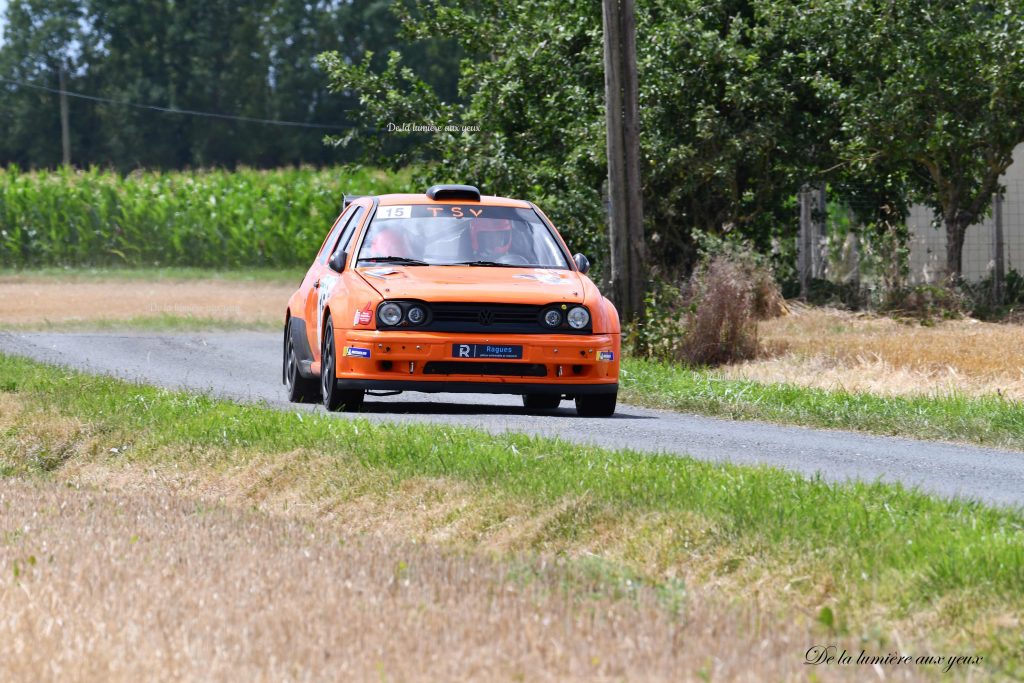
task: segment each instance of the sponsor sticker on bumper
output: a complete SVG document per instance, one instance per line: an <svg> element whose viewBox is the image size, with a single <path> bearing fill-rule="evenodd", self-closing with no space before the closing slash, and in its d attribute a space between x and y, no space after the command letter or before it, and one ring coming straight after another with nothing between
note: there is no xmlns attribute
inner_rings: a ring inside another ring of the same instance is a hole
<svg viewBox="0 0 1024 683"><path fill-rule="evenodd" d="M598 361L614 361L614 352L610 351L601 351L598 355Z"/></svg>
<svg viewBox="0 0 1024 683"><path fill-rule="evenodd" d="M344 350L344 356L349 357L355 357L368 358L372 355L370 349L366 348L347 346Z"/></svg>
<svg viewBox="0 0 1024 683"><path fill-rule="evenodd" d="M523 356L523 345L475 344L453 344L452 349L452 357L457 358L509 359L521 359Z"/></svg>

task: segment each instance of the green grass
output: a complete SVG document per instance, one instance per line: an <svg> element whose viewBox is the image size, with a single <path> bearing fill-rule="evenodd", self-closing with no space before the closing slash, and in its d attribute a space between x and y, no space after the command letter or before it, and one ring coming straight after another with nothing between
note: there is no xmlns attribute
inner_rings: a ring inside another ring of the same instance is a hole
<svg viewBox="0 0 1024 683"><path fill-rule="evenodd" d="M639 359L627 359L621 364L620 399L630 404L744 420L756 420L938 440L962 441L1024 451L1024 405L996 396L979 398L960 395L932 397L891 397L809 388L785 384L770 384L717 377L713 370L688 368Z"/></svg>
<svg viewBox="0 0 1024 683"><path fill-rule="evenodd" d="M856 629L880 609L890 621L932 611L954 633L980 638L975 647L1020 648L1024 643L1018 631L982 626L985 616L1024 612L1024 512L946 500L880 482L833 484L771 468L712 464L692 459L608 450L526 435L493 435L469 428L338 419L304 411L282 411L138 385L46 366L19 358L0 356L0 392L14 392L40 412L23 417L22 430L53 412L78 421L89 438L88 456L103 461L172 464L177 469L208 466L227 473L270 454L294 454L295 477L310 476L316 497L352 497L353 472L374 472L375 486L391 489L420 476L462 483L480 494L552 511L542 530L542 542L556 545L587 542L604 526L627 520L657 520L628 531L640 567L656 552L659 568L705 562L710 575L791 580L787 600L829 603L839 629ZM24 436L16 425L0 433L0 473L52 472L77 453L75 442L49 443ZM506 523L499 506L493 506L487 528ZM830 587L821 598L803 594L824 581ZM292 477L276 467L280 479Z"/></svg>

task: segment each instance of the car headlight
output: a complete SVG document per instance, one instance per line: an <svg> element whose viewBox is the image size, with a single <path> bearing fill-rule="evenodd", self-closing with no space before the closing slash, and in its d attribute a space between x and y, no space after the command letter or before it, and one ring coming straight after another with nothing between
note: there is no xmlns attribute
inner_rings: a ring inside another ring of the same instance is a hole
<svg viewBox="0 0 1024 683"><path fill-rule="evenodd" d="M562 324L562 314L556 309L549 309L544 313L543 320L545 325L551 328L555 328Z"/></svg>
<svg viewBox="0 0 1024 683"><path fill-rule="evenodd" d="M567 315L568 324L572 328L577 330L584 329L590 323L590 315L586 308L580 306L571 308Z"/></svg>
<svg viewBox="0 0 1024 683"><path fill-rule="evenodd" d="M424 322L426 318L426 311L422 306L414 305L407 310L406 316L410 324L414 325L418 325Z"/></svg>
<svg viewBox="0 0 1024 683"><path fill-rule="evenodd" d="M388 326L395 326L399 324L402 318L402 309L397 303L384 303L378 310L378 319L384 324Z"/></svg>

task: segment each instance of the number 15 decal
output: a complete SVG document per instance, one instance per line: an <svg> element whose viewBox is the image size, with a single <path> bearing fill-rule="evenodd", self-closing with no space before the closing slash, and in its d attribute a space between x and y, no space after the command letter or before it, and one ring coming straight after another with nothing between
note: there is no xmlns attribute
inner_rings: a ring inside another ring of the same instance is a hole
<svg viewBox="0 0 1024 683"><path fill-rule="evenodd" d="M411 206L407 205L402 205L400 206L392 206L380 207L378 210L378 217L383 219L402 218L411 218Z"/></svg>

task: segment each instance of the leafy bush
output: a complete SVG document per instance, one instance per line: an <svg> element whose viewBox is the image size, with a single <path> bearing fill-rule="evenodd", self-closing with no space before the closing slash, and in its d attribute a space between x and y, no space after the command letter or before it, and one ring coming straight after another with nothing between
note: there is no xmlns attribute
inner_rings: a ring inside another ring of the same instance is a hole
<svg viewBox="0 0 1024 683"><path fill-rule="evenodd" d="M866 299L863 291L856 282L845 282L837 283L827 279L811 278L809 284L808 293L806 299L808 304L817 305L839 306L852 310L857 310L863 307Z"/></svg>
<svg viewBox="0 0 1024 683"><path fill-rule="evenodd" d="M0 171L0 267L87 266L189 266L227 268L251 266L281 267L306 265L340 210L343 195L408 190L409 173L389 174L369 169L331 169L291 168L268 171L135 172L127 176L95 169L87 171L22 172L13 167Z"/></svg>
<svg viewBox="0 0 1024 683"><path fill-rule="evenodd" d="M644 323L626 332L626 344L633 354L666 361L681 361L690 365L718 365L756 357L758 352L757 321L786 313L786 306L772 272L761 256L742 243L727 242L716 238L706 240L702 246L702 259L688 280L679 287L662 278L656 278L647 297Z"/></svg>
<svg viewBox="0 0 1024 683"><path fill-rule="evenodd" d="M886 291L884 299L880 308L883 312L917 319L923 322L929 322L936 318L941 319L955 318L971 312L972 308L970 299L962 289L942 284L922 284L908 287L894 288Z"/></svg>
<svg viewBox="0 0 1024 683"><path fill-rule="evenodd" d="M884 312L898 316L911 317L928 324L935 319L947 319L968 315L984 320L1005 320L1018 318L1018 308L1024 304L1024 276L1011 268L1005 275L1002 301L996 302L993 297L993 280L991 275L977 282L961 281L955 284L929 284L899 288L885 292L880 308Z"/></svg>
<svg viewBox="0 0 1024 683"><path fill-rule="evenodd" d="M1024 276L1014 269L1010 269L1005 278L1004 285L1004 294L1006 303L1013 306L1024 305Z"/></svg>
<svg viewBox="0 0 1024 683"><path fill-rule="evenodd" d="M1013 268L1006 273L1003 284L1003 293L1000 300L996 301L994 295L994 279L991 274L979 281L973 283L965 281L958 284L958 291L962 294L971 315L982 320L1013 320L1020 317L1020 308L1024 303L1024 277Z"/></svg>
<svg viewBox="0 0 1024 683"><path fill-rule="evenodd" d="M685 321L684 314L686 304L682 288L678 284L657 275L652 279L645 298L645 308L643 321L624 329L624 346L630 355L668 361L679 360L682 342L685 332Z"/></svg>

